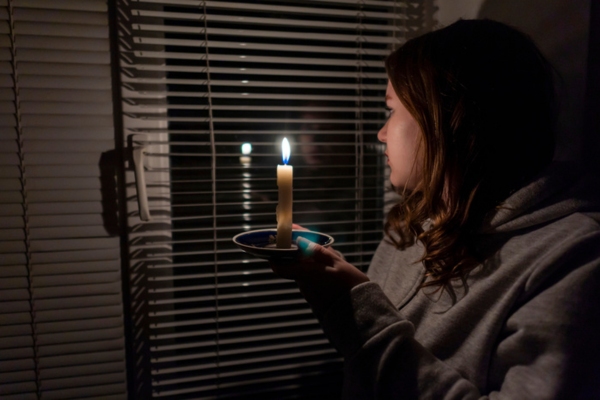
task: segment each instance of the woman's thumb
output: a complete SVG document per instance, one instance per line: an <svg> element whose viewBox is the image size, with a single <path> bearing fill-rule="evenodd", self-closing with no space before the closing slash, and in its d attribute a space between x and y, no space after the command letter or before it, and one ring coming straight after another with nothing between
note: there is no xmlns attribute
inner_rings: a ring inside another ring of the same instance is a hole
<svg viewBox="0 0 600 400"><path fill-rule="evenodd" d="M319 245L303 237L299 236L297 239L297 244L304 256L311 257Z"/></svg>
<svg viewBox="0 0 600 400"><path fill-rule="evenodd" d="M333 257L329 254L328 249L303 237L297 237L297 244L302 253L305 257L309 257L313 258L318 261L327 262Z"/></svg>

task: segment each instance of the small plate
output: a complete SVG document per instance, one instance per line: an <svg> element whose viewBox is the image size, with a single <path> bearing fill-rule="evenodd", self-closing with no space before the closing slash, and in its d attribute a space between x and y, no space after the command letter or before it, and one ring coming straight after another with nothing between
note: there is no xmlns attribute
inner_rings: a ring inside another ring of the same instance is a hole
<svg viewBox="0 0 600 400"><path fill-rule="evenodd" d="M331 246L334 242L333 236L318 232L302 230L292 230L292 247L288 249L277 248L275 244L276 229L263 229L245 232L234 236L233 241L239 248L247 253L266 260L292 260L298 257L299 252L296 243L297 237L302 237L326 247Z"/></svg>

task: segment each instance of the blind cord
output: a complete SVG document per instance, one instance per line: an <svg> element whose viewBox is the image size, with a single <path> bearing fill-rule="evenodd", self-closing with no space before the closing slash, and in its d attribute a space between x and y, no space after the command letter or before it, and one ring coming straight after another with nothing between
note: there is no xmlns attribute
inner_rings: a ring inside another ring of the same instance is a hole
<svg viewBox="0 0 600 400"><path fill-rule="evenodd" d="M27 272L29 303L29 309L31 317L31 322L33 345L33 356L36 379L35 379L37 398L41 399L41 388L39 362L39 356L37 346L38 342L36 324L35 302L33 298L33 274L31 262L32 254L29 221L29 211L25 154L23 128L21 118L19 77L18 73L16 41L13 0L8 0L8 10L11 47L11 62L14 87L14 97L17 139L18 152L22 201L24 229L25 261Z"/></svg>
<svg viewBox="0 0 600 400"><path fill-rule="evenodd" d="M219 323L219 309L218 262L217 229L217 187L216 183L217 179L216 174L217 161L216 144L214 128L214 124L212 98L210 72L208 37L208 30L206 2L202 2L203 10L206 63L207 83L208 105L210 139L211 153L211 168L212 190L212 216L213 238L214 264L215 300L215 324L216 346L216 373L217 377L216 382L217 389L220 389L220 351L219 344L220 340Z"/></svg>
<svg viewBox="0 0 600 400"><path fill-rule="evenodd" d="M358 9L357 18L358 16L357 35L357 78L358 98L357 111L357 123L355 135L356 178L355 200L355 231L357 235L357 243L363 243L363 234L362 236L363 226L359 230L358 223L363 220L363 175L364 171L363 158L363 131L364 127L362 119L364 106L363 97L362 79L363 75L363 51L362 42L363 20L364 13L363 9L364 5L364 0L359 0L357 4ZM363 260L362 251L363 246L360 244L360 263L362 264Z"/></svg>

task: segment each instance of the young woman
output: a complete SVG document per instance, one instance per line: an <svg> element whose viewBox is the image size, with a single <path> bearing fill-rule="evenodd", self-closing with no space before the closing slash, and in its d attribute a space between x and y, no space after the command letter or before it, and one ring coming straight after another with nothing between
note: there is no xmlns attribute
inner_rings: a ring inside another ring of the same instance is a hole
<svg viewBox="0 0 600 400"><path fill-rule="evenodd" d="M271 265L276 273L295 281L320 320L327 335L345 359L344 397L350 399L475 399L553 399L600 398L600 330L596 315L600 300L600 232L597 182L571 166L552 162L555 144L553 132L554 100L551 69L529 37L505 25L487 20L462 21L409 41L389 56L386 63L389 80L386 102L391 115L377 137L385 144L392 182L402 196L386 218L385 235L365 275L335 252L304 240L298 243L307 256L294 265Z"/></svg>

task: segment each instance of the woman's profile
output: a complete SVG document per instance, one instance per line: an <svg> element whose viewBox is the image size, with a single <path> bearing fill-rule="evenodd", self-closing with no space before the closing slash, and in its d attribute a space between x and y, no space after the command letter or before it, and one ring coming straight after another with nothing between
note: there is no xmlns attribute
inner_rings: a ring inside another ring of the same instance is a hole
<svg viewBox="0 0 600 400"><path fill-rule="evenodd" d="M391 53L385 62L389 80L385 102L390 114L378 137L386 146L391 182L401 196L386 218L385 235L366 274L345 261L338 253L306 241L298 242L306 257L294 265L271 265L275 273L296 280L332 343L344 357L344 397L350 399L559 399L600 398L600 343L600 325L595 315L600 304L600 211L596 178L574 166L553 162L555 147L553 124L556 113L553 85L553 71L529 37L506 25L488 20L465 20L413 39Z"/></svg>

